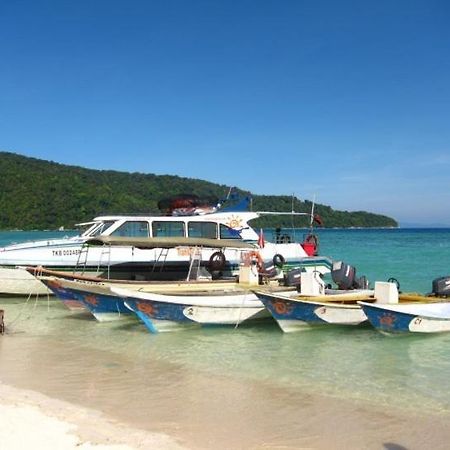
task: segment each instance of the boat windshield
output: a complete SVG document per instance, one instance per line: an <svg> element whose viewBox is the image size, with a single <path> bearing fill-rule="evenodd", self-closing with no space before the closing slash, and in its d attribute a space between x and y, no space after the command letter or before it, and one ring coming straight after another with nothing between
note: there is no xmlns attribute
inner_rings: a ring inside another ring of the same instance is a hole
<svg viewBox="0 0 450 450"><path fill-rule="evenodd" d="M90 227L85 231L82 234L82 236L87 237L93 237L97 236L101 234L111 227L111 225L116 222L114 221L104 221L100 222L96 222Z"/></svg>

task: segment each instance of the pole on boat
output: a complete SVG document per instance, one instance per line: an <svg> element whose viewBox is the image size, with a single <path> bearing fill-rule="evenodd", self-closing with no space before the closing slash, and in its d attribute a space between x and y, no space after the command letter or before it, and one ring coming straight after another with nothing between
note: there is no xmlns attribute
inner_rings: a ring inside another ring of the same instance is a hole
<svg viewBox="0 0 450 450"><path fill-rule="evenodd" d="M310 228L311 232L313 231L314 215L315 199L315 195L314 193L313 198L311 210L310 224Z"/></svg>

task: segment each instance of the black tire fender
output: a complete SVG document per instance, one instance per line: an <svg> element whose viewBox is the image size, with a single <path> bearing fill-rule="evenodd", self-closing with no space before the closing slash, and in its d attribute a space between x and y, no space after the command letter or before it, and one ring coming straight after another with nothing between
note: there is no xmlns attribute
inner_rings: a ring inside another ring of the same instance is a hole
<svg viewBox="0 0 450 450"><path fill-rule="evenodd" d="M279 268L283 268L282 267L285 263L285 258L280 254L275 254L272 260L274 265Z"/></svg>
<svg viewBox="0 0 450 450"><path fill-rule="evenodd" d="M226 260L224 253L220 251L215 251L211 256L208 262L208 269L210 272L215 271L220 271L224 269L225 268Z"/></svg>

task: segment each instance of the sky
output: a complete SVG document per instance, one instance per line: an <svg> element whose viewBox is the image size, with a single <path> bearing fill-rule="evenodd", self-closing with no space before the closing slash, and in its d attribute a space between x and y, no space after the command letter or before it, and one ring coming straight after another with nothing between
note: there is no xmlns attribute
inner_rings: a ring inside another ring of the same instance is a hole
<svg viewBox="0 0 450 450"><path fill-rule="evenodd" d="M247 190L255 194L294 195L342 210L375 212L395 218L402 224L450 224L450 3L446 1L250 0L77 0L18 0L0 2L0 150L86 168L173 175L206 180Z"/></svg>

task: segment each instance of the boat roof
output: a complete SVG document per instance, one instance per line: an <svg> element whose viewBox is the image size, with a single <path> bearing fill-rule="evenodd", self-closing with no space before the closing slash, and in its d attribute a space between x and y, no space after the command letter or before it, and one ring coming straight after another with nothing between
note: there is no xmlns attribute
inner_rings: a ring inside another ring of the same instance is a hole
<svg viewBox="0 0 450 450"><path fill-rule="evenodd" d="M88 240L84 243L91 246L111 245L109 246L129 246L148 249L155 248L173 248L183 246L216 248L221 249L226 248L249 249L257 248L255 244L236 239L219 239L199 238L177 237L134 238L130 237L106 236L99 236Z"/></svg>

